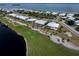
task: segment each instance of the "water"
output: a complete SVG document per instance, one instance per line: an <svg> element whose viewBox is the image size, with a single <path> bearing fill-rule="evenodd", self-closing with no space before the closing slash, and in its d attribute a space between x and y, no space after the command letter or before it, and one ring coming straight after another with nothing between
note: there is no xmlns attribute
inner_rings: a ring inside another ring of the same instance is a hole
<svg viewBox="0 0 79 59"><path fill-rule="evenodd" d="M61 12L59 11L66 12L79 12L79 4L77 3L62 3L64 4L58 3L59 4L53 3L48 4L50 3L23 3L25 4L21 3L15 3L17 4L13 3L2 3L1 5L0 3L0 8L24 8L28 9L41 10L45 10L52 11L56 11Z"/></svg>

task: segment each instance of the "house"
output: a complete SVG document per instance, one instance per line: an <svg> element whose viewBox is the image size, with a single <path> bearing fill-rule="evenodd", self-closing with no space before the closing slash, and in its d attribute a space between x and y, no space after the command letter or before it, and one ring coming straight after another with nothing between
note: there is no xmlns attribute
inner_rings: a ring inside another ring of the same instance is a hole
<svg viewBox="0 0 79 59"><path fill-rule="evenodd" d="M66 16L66 13L60 13L59 16Z"/></svg>
<svg viewBox="0 0 79 59"><path fill-rule="evenodd" d="M70 20L74 20L76 18L72 17L67 18Z"/></svg>
<svg viewBox="0 0 79 59"><path fill-rule="evenodd" d="M59 24L55 22L51 22L46 25L51 29L57 30L57 29L59 26Z"/></svg>
<svg viewBox="0 0 79 59"><path fill-rule="evenodd" d="M32 19L28 19L25 21L29 22L33 22L37 20L38 19L30 18Z"/></svg>
<svg viewBox="0 0 79 59"><path fill-rule="evenodd" d="M67 17L72 17L76 14L72 14L71 13L67 14Z"/></svg>
<svg viewBox="0 0 79 59"><path fill-rule="evenodd" d="M52 15L58 15L58 13L56 12L52 12Z"/></svg>
<svg viewBox="0 0 79 59"><path fill-rule="evenodd" d="M74 22L76 23L75 24L79 26L79 20L78 20Z"/></svg>
<svg viewBox="0 0 79 59"><path fill-rule="evenodd" d="M42 28L47 22L47 20L36 20L35 23L36 28Z"/></svg>
<svg viewBox="0 0 79 59"><path fill-rule="evenodd" d="M17 15L13 13L11 14L7 14L7 17L11 18L8 20L15 21L16 19L16 17Z"/></svg>
<svg viewBox="0 0 79 59"><path fill-rule="evenodd" d="M50 11L46 11L46 14L50 14L51 12Z"/></svg>
<svg viewBox="0 0 79 59"><path fill-rule="evenodd" d="M68 17L64 16L60 18L65 19Z"/></svg>
<svg viewBox="0 0 79 59"><path fill-rule="evenodd" d="M8 16L14 17L18 16L16 14L12 13L13 14L8 14Z"/></svg>
<svg viewBox="0 0 79 59"><path fill-rule="evenodd" d="M36 20L35 23L41 25L46 25L44 24L48 22L45 20Z"/></svg>
<svg viewBox="0 0 79 59"><path fill-rule="evenodd" d="M26 20L28 26L33 27L34 27L34 22L38 19L31 18Z"/></svg>
<svg viewBox="0 0 79 59"><path fill-rule="evenodd" d="M17 15L16 18L20 19L25 21L26 20L30 17L23 16L21 15Z"/></svg>
<svg viewBox="0 0 79 59"><path fill-rule="evenodd" d="M12 14L8 14L8 16L19 19L24 20L24 21L30 17L28 17L24 16L13 13Z"/></svg>

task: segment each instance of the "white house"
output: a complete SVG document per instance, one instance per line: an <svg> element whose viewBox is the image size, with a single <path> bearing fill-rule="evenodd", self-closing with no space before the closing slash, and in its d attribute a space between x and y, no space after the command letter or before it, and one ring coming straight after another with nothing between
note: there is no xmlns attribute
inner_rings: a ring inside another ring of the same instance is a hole
<svg viewBox="0 0 79 59"><path fill-rule="evenodd" d="M68 17L69 20L74 20L76 18L74 17Z"/></svg>
<svg viewBox="0 0 79 59"><path fill-rule="evenodd" d="M49 26L51 30L52 29L57 30L57 29L59 26L59 24L54 22L51 22L47 24L48 28Z"/></svg>
<svg viewBox="0 0 79 59"><path fill-rule="evenodd" d="M65 19L68 17L64 16L60 18Z"/></svg>
<svg viewBox="0 0 79 59"><path fill-rule="evenodd" d="M75 15L70 13L66 15L68 16L66 17L73 17Z"/></svg>
<svg viewBox="0 0 79 59"><path fill-rule="evenodd" d="M12 13L13 14L7 14L10 16L17 18L24 20L28 19L29 17L24 16Z"/></svg>
<svg viewBox="0 0 79 59"><path fill-rule="evenodd" d="M27 18L30 18L25 16L19 15L18 15L15 17L23 20L29 19Z"/></svg>
<svg viewBox="0 0 79 59"><path fill-rule="evenodd" d="M48 14L52 13L50 11L46 11L47 15Z"/></svg>
<svg viewBox="0 0 79 59"><path fill-rule="evenodd" d="M79 20L75 21L75 24L78 25L79 25Z"/></svg>
<svg viewBox="0 0 79 59"><path fill-rule="evenodd" d="M36 24L43 25L47 23L47 21L45 20L36 20L35 22Z"/></svg>
<svg viewBox="0 0 79 59"><path fill-rule="evenodd" d="M28 19L25 21L32 22L37 20L38 19L30 18L32 19Z"/></svg>
<svg viewBox="0 0 79 59"><path fill-rule="evenodd" d="M8 16L16 17L17 15L13 13L12 14L8 14Z"/></svg>
<svg viewBox="0 0 79 59"><path fill-rule="evenodd" d="M72 16L76 15L74 14L68 13L70 14L67 14L68 19L70 20L74 20L76 18Z"/></svg>
<svg viewBox="0 0 79 59"><path fill-rule="evenodd" d="M52 15L57 15L59 13L55 12L52 12Z"/></svg>
<svg viewBox="0 0 79 59"><path fill-rule="evenodd" d="M65 16L67 14L65 13L60 13L59 16Z"/></svg>

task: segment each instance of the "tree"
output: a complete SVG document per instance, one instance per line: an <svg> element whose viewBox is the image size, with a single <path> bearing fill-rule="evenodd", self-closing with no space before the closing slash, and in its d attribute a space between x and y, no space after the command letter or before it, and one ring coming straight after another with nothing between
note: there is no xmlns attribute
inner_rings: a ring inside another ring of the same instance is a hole
<svg viewBox="0 0 79 59"><path fill-rule="evenodd" d="M63 26L60 26L58 30L58 32L62 32L62 30Z"/></svg>
<svg viewBox="0 0 79 59"><path fill-rule="evenodd" d="M75 29L78 31L79 31L79 27L78 25Z"/></svg>
<svg viewBox="0 0 79 59"><path fill-rule="evenodd" d="M72 20L68 20L65 22L69 25L74 25L76 23Z"/></svg>

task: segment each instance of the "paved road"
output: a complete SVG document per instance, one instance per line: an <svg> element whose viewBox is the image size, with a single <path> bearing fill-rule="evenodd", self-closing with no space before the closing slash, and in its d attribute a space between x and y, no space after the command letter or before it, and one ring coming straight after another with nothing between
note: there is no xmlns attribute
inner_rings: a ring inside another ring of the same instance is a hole
<svg viewBox="0 0 79 59"><path fill-rule="evenodd" d="M70 31L75 35L78 37L79 37L79 32L75 30L71 27L66 24L62 21L60 22L59 23Z"/></svg>

